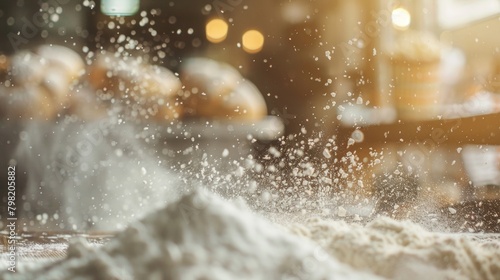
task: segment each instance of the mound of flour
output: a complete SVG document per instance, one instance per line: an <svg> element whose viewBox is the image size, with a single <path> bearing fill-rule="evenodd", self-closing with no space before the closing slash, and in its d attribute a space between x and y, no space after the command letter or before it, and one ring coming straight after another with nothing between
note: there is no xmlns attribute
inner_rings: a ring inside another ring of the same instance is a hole
<svg viewBox="0 0 500 280"><path fill-rule="evenodd" d="M79 242L70 245L67 259L35 271L29 271L22 274L6 275L6 279L126 279L232 279L380 279L376 276L357 271L329 256L316 244L304 238L292 235L283 229L252 213L242 204L227 202L213 195L195 192L133 224L101 248L92 249Z"/></svg>
<svg viewBox="0 0 500 280"><path fill-rule="evenodd" d="M310 219L302 225L295 225L290 228L292 232L310 239L314 241L331 256L345 263L358 270L370 271L380 276L393 279L500 279L500 258L499 241L482 244L465 235L432 233L411 222L397 221L387 218L380 218L364 226L350 224L340 221L327 221L319 219Z"/></svg>
<svg viewBox="0 0 500 280"><path fill-rule="evenodd" d="M349 224L341 221L328 221L317 218L310 219L301 224L279 226L253 213L242 203L226 201L212 194L195 192L135 223L99 249L93 248L80 241L73 242L68 249L68 257L61 261L42 268L18 274L0 274L0 279L118 279L122 280L135 279L276 279L284 280L307 279L500 279L500 242L482 243L464 235L442 234L429 232L414 223L397 221L382 217L365 226Z"/></svg>

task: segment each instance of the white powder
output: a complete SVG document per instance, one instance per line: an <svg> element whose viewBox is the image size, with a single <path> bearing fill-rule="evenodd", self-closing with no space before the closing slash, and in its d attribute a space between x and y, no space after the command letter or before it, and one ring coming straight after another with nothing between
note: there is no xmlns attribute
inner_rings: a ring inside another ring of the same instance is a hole
<svg viewBox="0 0 500 280"><path fill-rule="evenodd" d="M500 244L497 240L485 245L462 234L446 234L429 232L414 223L397 221L387 218L380 218L364 226L348 224L340 221L326 221L319 219L310 219L303 225L296 225L291 228L292 232L309 238L316 242L330 255L358 270L370 271L378 275L393 279L500 279Z"/></svg>
<svg viewBox="0 0 500 280"><path fill-rule="evenodd" d="M280 227L254 214L241 203L230 203L210 194L197 192L186 196L180 200L132 225L103 247L96 249L76 241L69 246L67 259L49 266L20 274L4 274L0 279L190 279L360 279L500 279L500 242L493 240L485 244L464 235L431 233L412 223L380 218L365 226L349 224L341 221L327 221L316 218L310 219L300 225Z"/></svg>
<svg viewBox="0 0 500 280"><path fill-rule="evenodd" d="M5 279L179 279L305 279L380 279L375 276L357 271L339 262L322 251L320 247L306 239L295 236L266 220L255 215L242 205L227 202L213 195L194 193L184 197L180 200L132 225L107 244L98 249L92 249L79 242L70 245L67 259L39 270L16 275L10 275Z"/></svg>

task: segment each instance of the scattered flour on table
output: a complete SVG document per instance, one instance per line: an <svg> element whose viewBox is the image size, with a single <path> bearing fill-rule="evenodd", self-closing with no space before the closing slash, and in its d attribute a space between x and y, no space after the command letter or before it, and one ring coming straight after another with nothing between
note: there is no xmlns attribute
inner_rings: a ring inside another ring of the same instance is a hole
<svg viewBox="0 0 500 280"><path fill-rule="evenodd" d="M500 256L499 247L489 247L461 236L431 233L412 223L383 219L376 220L366 226L352 225L342 222L311 219L300 225L280 227L253 213L242 203L236 202L230 203L214 195L203 192L194 192L143 219L117 235L112 241L97 249L89 247L82 242L75 242L69 246L67 259L42 268L18 274L4 274L0 279L175 279L266 279L290 280L295 279L444 279L500 279Z"/></svg>
<svg viewBox="0 0 500 280"><path fill-rule="evenodd" d="M465 235L437 233L429 232L418 225L407 221L398 221L387 218L379 218L365 226L350 224L340 221L326 221L314 218L307 221L301 225L293 225L290 230L299 235L306 236L314 241L331 256L345 263L358 270L370 271L378 275L391 279L500 279L500 242L494 241L488 245L473 240Z"/></svg>

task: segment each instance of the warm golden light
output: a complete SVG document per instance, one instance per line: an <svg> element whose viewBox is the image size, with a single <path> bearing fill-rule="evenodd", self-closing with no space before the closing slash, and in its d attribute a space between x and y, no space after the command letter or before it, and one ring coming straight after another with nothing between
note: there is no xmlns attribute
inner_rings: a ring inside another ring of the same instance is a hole
<svg viewBox="0 0 500 280"><path fill-rule="evenodd" d="M227 36L228 32L228 25L224 20L220 19L214 19L209 21L206 25L206 34L207 40L213 43L219 43L225 40Z"/></svg>
<svg viewBox="0 0 500 280"><path fill-rule="evenodd" d="M262 50L264 43L264 37L262 33L256 30L249 30L244 33L242 37L242 42L243 48L246 52L251 53L257 53Z"/></svg>
<svg viewBox="0 0 500 280"><path fill-rule="evenodd" d="M408 29L409 26L411 22L411 16L409 12L405 9L401 7L393 10L392 15L392 20L393 26L397 29L404 30Z"/></svg>

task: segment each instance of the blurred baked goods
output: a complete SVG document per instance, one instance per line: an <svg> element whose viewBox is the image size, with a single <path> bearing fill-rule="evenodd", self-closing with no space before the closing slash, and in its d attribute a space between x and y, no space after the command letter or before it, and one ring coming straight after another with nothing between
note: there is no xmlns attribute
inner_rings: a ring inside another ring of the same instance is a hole
<svg viewBox="0 0 500 280"><path fill-rule="evenodd" d="M17 53L13 55L10 59L9 67L7 71L8 73L8 80L15 86L36 85L40 84L43 77L47 70L47 61L40 56L30 51L25 50Z"/></svg>
<svg viewBox="0 0 500 280"><path fill-rule="evenodd" d="M177 93L181 88L181 84L179 80L172 72L165 68L160 66L155 66L144 63L140 60L129 57L125 58L119 58L113 54L101 53L95 60L89 68L88 79L90 85L97 90L97 94L101 100L124 105L123 107L129 112L133 118L139 116L145 119L169 120L181 118L182 114L182 109L179 102Z"/></svg>
<svg viewBox="0 0 500 280"><path fill-rule="evenodd" d="M135 81L135 83L128 83L126 84L130 90L125 93L124 97L131 101L137 107L133 112L145 118L151 117L157 120L166 120L179 119L182 115L182 108L178 99L178 93L181 88L181 82L173 73L164 67L147 65L143 67L141 73L123 73L125 77L129 77L130 81Z"/></svg>
<svg viewBox="0 0 500 280"><path fill-rule="evenodd" d="M70 49L61 46L43 45L33 51L25 50L18 52L10 57L4 56L0 56L0 71L1 75L0 100L1 111L0 116L15 119L40 119L49 120L54 118L68 106L71 89L72 85L85 70L83 61L78 54Z"/></svg>
<svg viewBox="0 0 500 280"><path fill-rule="evenodd" d="M226 103L229 107L233 106L233 116L236 116L237 119L248 120L257 120L261 119L267 115L267 106L264 98L261 93L255 85L249 81L245 80L232 91L230 98L226 99Z"/></svg>
<svg viewBox="0 0 500 280"><path fill-rule="evenodd" d="M215 94L224 95L230 93L243 79L239 72L228 64L205 58L189 58L182 63L180 73L183 85L190 91L195 91L194 94L203 91L209 94Z"/></svg>
<svg viewBox="0 0 500 280"><path fill-rule="evenodd" d="M0 55L0 116L19 119L34 118L51 120L61 113L76 115L86 120L107 115L106 111L113 112L136 119L154 120L159 122L180 119L184 116L208 119L224 119L238 121L256 121L268 114L265 100L255 85L243 78L237 70L227 64L204 58L194 58L186 60L181 69L182 84L176 74L163 67L146 63L139 57L122 57L118 54L103 52L97 54L87 70L83 61L78 54L70 49L60 46L42 45L32 51L24 50L10 57ZM87 83L78 83L83 75Z"/></svg>
<svg viewBox="0 0 500 280"><path fill-rule="evenodd" d="M34 52L40 56L48 61L49 66L60 69L62 73L67 79L69 81L73 81L77 79L84 74L85 70L85 65L82 59L79 54L72 50L68 48L62 46L54 45L43 45L36 48Z"/></svg>
<svg viewBox="0 0 500 280"><path fill-rule="evenodd" d="M85 65L79 54L72 50L63 46L51 45L42 45L35 49L35 53L42 57L46 62L46 71L42 78L41 85L51 93L54 100L60 108L66 107L69 101L69 98L72 92L72 87L85 72Z"/></svg>
<svg viewBox="0 0 500 280"><path fill-rule="evenodd" d="M244 121L254 121L262 119L267 113L267 109L265 101L259 90L250 82L242 77L237 70L227 64L218 62L207 58L192 58L187 60L182 64L180 74L185 90L183 94L186 114L192 117L235 120Z"/></svg>

